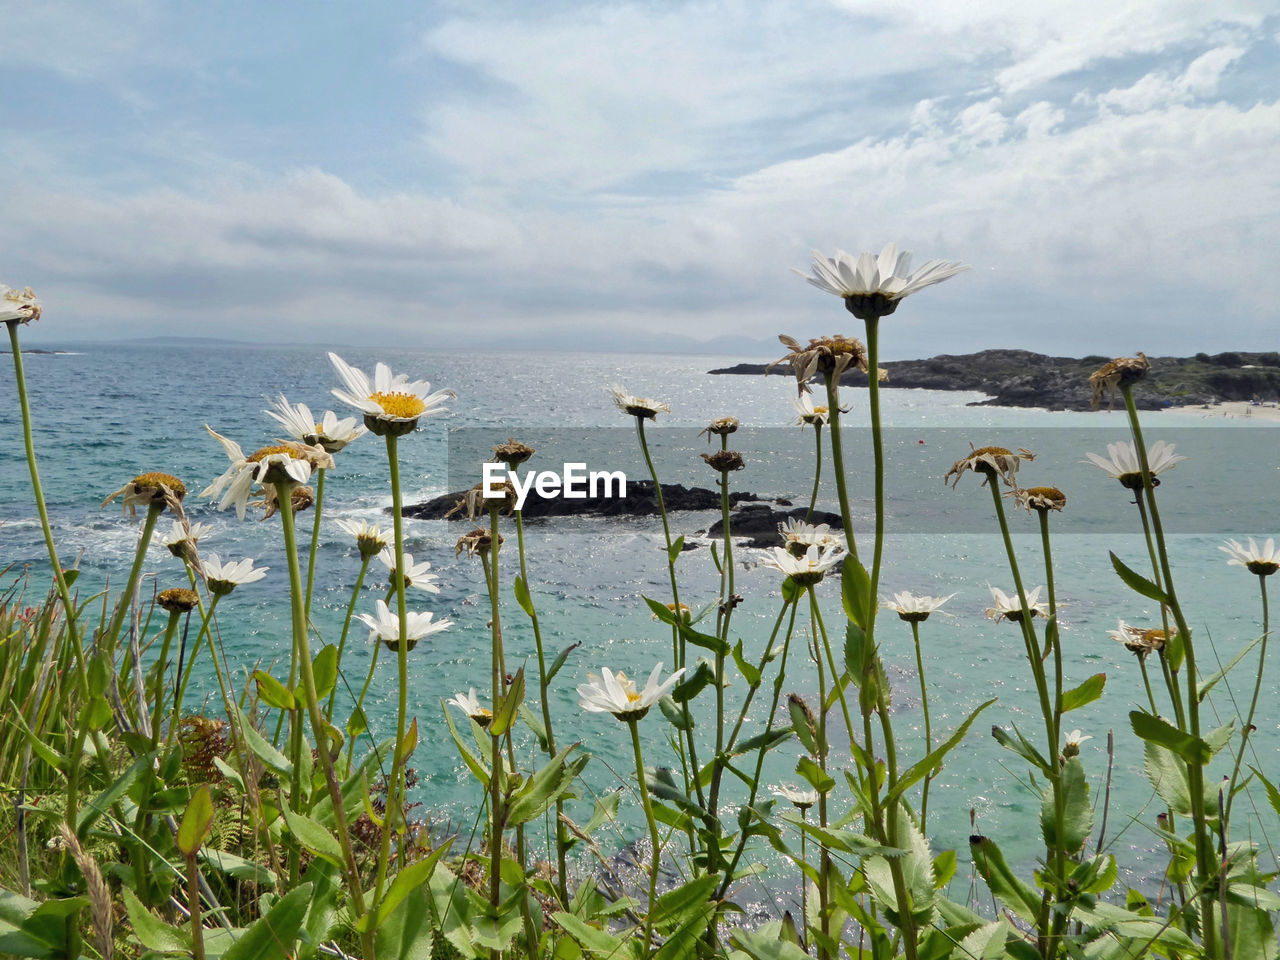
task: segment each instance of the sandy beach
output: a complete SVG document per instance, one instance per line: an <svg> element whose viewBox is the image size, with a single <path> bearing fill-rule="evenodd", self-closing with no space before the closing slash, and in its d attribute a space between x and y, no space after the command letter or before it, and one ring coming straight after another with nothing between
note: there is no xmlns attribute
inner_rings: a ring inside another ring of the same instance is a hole
<svg viewBox="0 0 1280 960"><path fill-rule="evenodd" d="M1245 401L1230 401L1215 404L1206 408L1192 406L1171 408L1177 412L1189 415L1198 415L1206 419L1214 419L1218 418L1250 420L1269 423L1280 423L1280 405L1275 402L1255 404Z"/></svg>

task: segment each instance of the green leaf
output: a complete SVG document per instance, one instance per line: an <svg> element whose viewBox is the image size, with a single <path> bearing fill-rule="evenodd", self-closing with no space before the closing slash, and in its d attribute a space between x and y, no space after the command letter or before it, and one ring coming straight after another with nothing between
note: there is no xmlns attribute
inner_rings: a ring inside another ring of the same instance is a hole
<svg viewBox="0 0 1280 960"><path fill-rule="evenodd" d="M651 918L655 929L663 932L681 927L697 917L709 904L714 905L713 895L720 878L715 874L704 875L681 885L659 897L652 911Z"/></svg>
<svg viewBox="0 0 1280 960"><path fill-rule="evenodd" d="M743 642L740 638L733 649L733 656L736 664L749 686L755 687L760 683L761 671L746 661L743 651Z"/></svg>
<svg viewBox="0 0 1280 960"><path fill-rule="evenodd" d="M518 575L514 578L513 587L514 593L518 603L524 612L532 619L536 618L536 613L528 587L523 577Z"/></svg>
<svg viewBox="0 0 1280 960"><path fill-rule="evenodd" d="M1031 887L1015 875L1008 865L996 843L987 837L977 835L970 837L970 847L974 865L995 897L1016 915L1029 924L1035 924L1040 906L1040 895Z"/></svg>
<svg viewBox="0 0 1280 960"><path fill-rule="evenodd" d="M1011 736L1003 728L993 725L991 732L992 736L1000 745L1022 757L1046 775L1049 775L1052 771L1049 765L1037 748L1017 729L1016 725L1012 726L1015 736Z"/></svg>
<svg viewBox="0 0 1280 960"><path fill-rule="evenodd" d="M76 833L83 838L86 830L104 814L124 795L141 772L150 770L158 751L140 755L134 761L114 782L78 811L76 821Z"/></svg>
<svg viewBox="0 0 1280 960"><path fill-rule="evenodd" d="M1098 699L1102 694L1106 679L1106 673L1099 673L1090 677L1078 686L1063 693L1063 712L1074 710Z"/></svg>
<svg viewBox="0 0 1280 960"><path fill-rule="evenodd" d="M266 671L256 670L251 674L256 683L259 696L262 701L273 707L283 710L294 710L297 706L297 701L292 692L279 681Z"/></svg>
<svg viewBox="0 0 1280 960"><path fill-rule="evenodd" d="M682 534L671 544L668 550L669 563L674 564L684 550L685 539Z"/></svg>
<svg viewBox="0 0 1280 960"><path fill-rule="evenodd" d="M606 823L615 823L621 796L620 792L606 793L596 800L591 818L583 828L583 832L590 836Z"/></svg>
<svg viewBox="0 0 1280 960"><path fill-rule="evenodd" d="M855 684L861 686L870 664L874 657L874 646L867 644L865 631L863 627L850 621L846 626L846 637L844 651L846 669Z"/></svg>
<svg viewBox="0 0 1280 960"><path fill-rule="evenodd" d="M1262 641L1263 637L1259 636L1253 640L1241 650L1224 666L1208 678L1200 682L1197 688L1197 696L1198 702L1202 702L1215 685L1241 661L1256 645Z"/></svg>
<svg viewBox="0 0 1280 960"><path fill-rule="evenodd" d="M184 855L191 857L196 853L207 837L212 824L214 812L210 786L204 783L193 793L178 829L176 841L179 848Z"/></svg>
<svg viewBox="0 0 1280 960"><path fill-rule="evenodd" d="M681 621L678 625L681 636L688 642L695 645L713 652L719 657L726 656L731 652L729 644L725 640L710 634L706 634L696 630L687 621Z"/></svg>
<svg viewBox="0 0 1280 960"><path fill-rule="evenodd" d="M201 850L198 856L200 862L215 869L229 877L239 880L252 882L264 888L276 888L277 876L270 870L259 864L225 851L205 848Z"/></svg>
<svg viewBox="0 0 1280 960"><path fill-rule="evenodd" d="M660 710L669 723L677 729L682 731L692 729L693 725L692 716L686 716L686 712L673 701L671 696L660 698L659 704Z"/></svg>
<svg viewBox="0 0 1280 960"><path fill-rule="evenodd" d="M113 715L111 708L106 699L101 696L94 696L82 708L79 719L82 726L89 730L99 730L105 728L112 719Z"/></svg>
<svg viewBox="0 0 1280 960"><path fill-rule="evenodd" d="M939 854L934 860L933 867L935 878L935 888L940 890L947 886L956 873L957 865L957 858L954 850L948 849Z"/></svg>
<svg viewBox="0 0 1280 960"><path fill-rule="evenodd" d="M145 907L127 885L121 885L120 892L133 933L144 948L165 953L177 953L190 954L192 947L192 940L189 928L171 926L158 918Z"/></svg>
<svg viewBox="0 0 1280 960"><path fill-rule="evenodd" d="M465 764L480 783L487 789L490 781L490 771L488 765L470 749L460 736L449 710L442 700L441 705L450 734Z"/></svg>
<svg viewBox="0 0 1280 960"><path fill-rule="evenodd" d="M802 756L797 763L796 773L802 777L817 791L824 794L829 792L834 788L836 781L825 772L809 756Z"/></svg>
<svg viewBox="0 0 1280 960"><path fill-rule="evenodd" d="M376 914L372 912L365 913L355 925L357 931L363 933L380 928L396 908L412 891L428 882L432 873L441 859L447 852L453 841L451 836L424 859L416 861L397 873L379 905Z"/></svg>
<svg viewBox="0 0 1280 960"><path fill-rule="evenodd" d="M1138 593L1163 605L1167 605L1169 601L1167 594L1152 582L1134 571L1122 562L1114 552L1110 552L1110 556L1113 567L1125 584Z"/></svg>
<svg viewBox="0 0 1280 960"><path fill-rule="evenodd" d="M375 935L375 949L378 960L429 960L433 957L452 956L472 959L480 955L474 950L453 952L448 949L450 943L460 941L469 948L469 929L464 922L459 920L456 911L450 911L445 922L445 936L452 939L437 945L437 924L434 919L440 915L440 908L432 903L432 889L423 887L412 890L409 894L381 925Z"/></svg>
<svg viewBox="0 0 1280 960"><path fill-rule="evenodd" d="M524 667L520 667L495 708L493 718L488 728L490 735L496 737L504 735L511 726L518 713L518 709L524 699L525 689Z"/></svg>
<svg viewBox="0 0 1280 960"><path fill-rule="evenodd" d="M1093 813L1089 798L1090 789L1079 757L1071 757L1063 765L1061 773L1061 788L1064 804L1063 834L1061 838L1061 845L1068 854L1075 854L1083 845L1093 825ZM1060 844L1057 835L1055 807L1052 792L1046 789L1041 811L1041 825L1046 844L1050 849L1054 849Z"/></svg>
<svg viewBox="0 0 1280 960"><path fill-rule="evenodd" d="M1233 720L1206 733L1203 738L1210 748L1211 754L1216 756L1230 741L1234 728L1234 720Z"/></svg>
<svg viewBox="0 0 1280 960"><path fill-rule="evenodd" d="M730 935L732 944L745 953L753 960L809 960L809 955L798 946L782 939L773 939L760 933L734 927Z"/></svg>
<svg viewBox="0 0 1280 960"><path fill-rule="evenodd" d="M902 774L892 790L887 793L884 801L886 805L891 804L915 783L924 778L939 765L946 754L963 740L973 722L982 711L995 702L995 697L978 706L946 741L913 765Z"/></svg>
<svg viewBox="0 0 1280 960"><path fill-rule="evenodd" d="M562 650L556 657L547 671L547 683L549 684L559 671L565 662L570 652L580 646L581 642L575 642Z"/></svg>
<svg viewBox="0 0 1280 960"><path fill-rule="evenodd" d="M294 839L311 853L328 861L339 867L343 866L343 855L342 850L336 838L318 822L303 814L295 813L286 806L281 812Z"/></svg>
<svg viewBox="0 0 1280 960"><path fill-rule="evenodd" d="M1212 756L1212 751L1208 743L1201 739L1179 730L1161 718L1139 711L1130 711L1131 725L1136 735L1145 740L1157 743L1171 750L1188 763L1200 766L1207 764Z"/></svg>
<svg viewBox="0 0 1280 960"><path fill-rule="evenodd" d="M305 882L278 899L267 913L249 927L222 955L221 960L285 960L295 954L294 942L306 916L313 885Z"/></svg>
<svg viewBox="0 0 1280 960"><path fill-rule="evenodd" d="M18 723L22 730L26 740L38 757L55 770L65 772L67 768L66 761L62 754L55 751L40 737L35 734L27 724L20 711L10 711L9 716Z"/></svg>
<svg viewBox="0 0 1280 960"><path fill-rule="evenodd" d="M868 604L874 603L871 593L870 577L861 563L852 557L846 557L842 566L842 602L848 620L864 630L868 629L875 612Z"/></svg>
<svg viewBox="0 0 1280 960"><path fill-rule="evenodd" d="M362 707L357 707L351 713L345 725L346 732L349 738L357 737L368 731L367 717Z"/></svg>
<svg viewBox="0 0 1280 960"><path fill-rule="evenodd" d="M793 731L810 755L818 755L818 749L815 738L816 731L810 727L808 715L801 705L789 699L788 706L792 722Z"/></svg>
<svg viewBox="0 0 1280 960"><path fill-rule="evenodd" d="M572 786L574 780L589 761L591 755L585 754L568 761L569 754L578 747L574 744L560 752L526 780L521 790L515 796L507 809L507 826L513 826L538 818L559 798L565 795Z"/></svg>
<svg viewBox="0 0 1280 960"><path fill-rule="evenodd" d="M419 735L416 715L408 726L403 741L397 743L395 752L394 765L398 767L404 764L417 749Z"/></svg>
<svg viewBox="0 0 1280 960"><path fill-rule="evenodd" d="M688 674L672 689L671 698L678 703L686 703L692 699L714 679L714 674L708 665L700 660L692 674Z"/></svg>
<svg viewBox="0 0 1280 960"><path fill-rule="evenodd" d="M558 912L552 914L552 919L568 934L590 952L606 956L623 957L622 942L619 938L588 924L573 914Z"/></svg>
<svg viewBox="0 0 1280 960"><path fill-rule="evenodd" d="M325 699L334 689L336 684L338 671L338 653L336 645L328 644L323 647L315 657L312 665L314 682L318 699Z"/></svg>
<svg viewBox="0 0 1280 960"><path fill-rule="evenodd" d="M1268 800L1274 812L1280 817L1280 790L1259 770L1251 765L1250 768L1263 784L1267 794Z"/></svg>
<svg viewBox="0 0 1280 960"><path fill-rule="evenodd" d="M237 707L240 723L240 732L250 750L269 768L274 772L286 778L292 778L292 764L254 728L248 717Z"/></svg>
<svg viewBox="0 0 1280 960"><path fill-rule="evenodd" d="M655 617L661 621L669 625L676 625L676 621L675 614L666 604L648 597L644 595L643 599Z"/></svg>

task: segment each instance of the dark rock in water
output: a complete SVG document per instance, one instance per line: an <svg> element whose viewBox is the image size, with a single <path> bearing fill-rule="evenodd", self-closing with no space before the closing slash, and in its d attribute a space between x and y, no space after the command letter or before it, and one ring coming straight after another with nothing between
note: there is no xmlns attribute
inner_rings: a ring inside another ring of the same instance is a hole
<svg viewBox="0 0 1280 960"><path fill-rule="evenodd" d="M628 480L625 497L566 499L560 496L547 498L539 496L535 489L530 489L522 511L525 519L559 516L656 516L659 510L652 480ZM717 490L664 483L661 488L667 512L721 509L721 496ZM404 507L404 514L412 518L430 520L443 519L464 495L465 490L440 496L423 503ZM745 492L731 492L730 505L760 500L756 494ZM465 512L459 511L448 518L466 520Z"/></svg>
<svg viewBox="0 0 1280 960"><path fill-rule="evenodd" d="M890 377L885 387L978 391L992 397L975 405L1038 407L1053 410L1091 410L1092 392L1088 377L1111 358L1096 356L1080 358L1053 357L1025 350L999 349L964 355L942 355L920 360L881 362ZM1150 374L1133 391L1137 405L1144 409L1203 404L1223 400L1280 400L1280 354L1234 352L1211 355L1201 353L1189 358L1152 357ZM743 363L730 367L711 370L711 374L764 374L766 364ZM844 385L861 386L867 383L866 375L852 369L841 378ZM792 376L788 365L777 366L768 372L775 375Z"/></svg>
<svg viewBox="0 0 1280 960"><path fill-rule="evenodd" d="M777 527L789 518L804 520L807 512L807 507L798 507L788 510L776 510L766 502L747 503L734 511L730 518L730 528L735 541L742 540L748 547L765 548L783 545ZM834 530L842 529L841 517L837 514L819 510L815 510L809 522L815 525L826 523ZM707 531L707 536L714 539L723 537L723 520L716 520Z"/></svg>

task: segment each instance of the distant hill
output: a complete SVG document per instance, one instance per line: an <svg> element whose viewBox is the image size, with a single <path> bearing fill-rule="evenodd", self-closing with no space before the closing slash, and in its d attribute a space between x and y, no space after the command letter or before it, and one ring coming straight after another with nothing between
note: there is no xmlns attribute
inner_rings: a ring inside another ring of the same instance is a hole
<svg viewBox="0 0 1280 960"><path fill-rule="evenodd" d="M1111 357L1095 356L1080 358L1052 357L1027 350L988 350L964 355L940 355L928 359L884 362L880 365L890 374L886 387L978 391L991 395L979 405L1041 407L1053 410L1091 410L1092 391L1087 378ZM1199 353L1192 357L1151 357L1151 372L1134 392L1139 406L1146 409L1212 403L1216 401L1280 400L1280 352L1226 352L1213 355ZM741 363L732 367L709 370L710 374L762 374L766 364ZM867 383L866 375L853 371L844 375L841 383L855 386ZM778 375L792 376L789 366L781 365L769 372Z"/></svg>

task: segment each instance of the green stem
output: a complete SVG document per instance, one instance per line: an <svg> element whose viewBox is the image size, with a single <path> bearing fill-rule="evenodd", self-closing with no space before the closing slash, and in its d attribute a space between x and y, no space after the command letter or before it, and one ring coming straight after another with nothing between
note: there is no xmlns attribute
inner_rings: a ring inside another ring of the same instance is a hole
<svg viewBox="0 0 1280 960"><path fill-rule="evenodd" d="M1242 731L1241 741L1234 764L1225 801L1224 832L1230 822L1230 814L1243 757L1253 728L1253 721L1260 695L1265 665L1269 633L1269 610L1266 583L1266 574L1260 574L1258 578L1261 592L1262 616L1262 638L1254 690L1249 709Z"/></svg>
<svg viewBox="0 0 1280 960"><path fill-rule="evenodd" d="M805 518L806 523L811 522L819 491L822 467L822 449L821 434L822 424L818 422L814 424L815 434L815 476L809 504Z"/></svg>
<svg viewBox="0 0 1280 960"><path fill-rule="evenodd" d="M149 503L146 515L126 584L126 589L120 596L115 613L107 629L97 641L97 645L108 651L112 651L126 617L132 606L133 595L137 585L148 548L159 516L164 511L166 504L162 501Z"/></svg>
<svg viewBox="0 0 1280 960"><path fill-rule="evenodd" d="M304 607L304 614L309 625L315 574L318 545L321 523L326 471L322 467L316 470L316 482L313 509L313 521L307 570L307 576ZM341 658L339 653L339 664Z"/></svg>
<svg viewBox="0 0 1280 960"><path fill-rule="evenodd" d="M922 701L924 727L926 747L925 756L932 752L931 722L927 689L919 632L919 621L911 620L910 625L912 631L915 655ZM926 834L927 815L930 784L934 774L930 771L925 777L922 792L920 820L920 831Z"/></svg>
<svg viewBox="0 0 1280 960"><path fill-rule="evenodd" d="M653 919L656 912L656 889L661 850L661 841L648 790L638 729L638 719L627 719L631 734L638 783L642 804L649 830L652 849L652 859L649 876L648 898L642 944L643 957L647 960L650 955Z"/></svg>
<svg viewBox="0 0 1280 960"><path fill-rule="evenodd" d="M154 751L158 746L160 736L161 718L163 714L164 679L169 651L182 613L177 610L169 611L169 617L164 632L160 654L155 666L156 676L153 692L153 709L151 723L151 740L150 749Z"/></svg>
<svg viewBox="0 0 1280 960"><path fill-rule="evenodd" d="M362 553L360 570L356 580L345 616L337 652L337 662L340 668L348 637L350 626L371 558L371 556ZM331 721L334 709L338 687L336 683L325 708L326 719Z"/></svg>
<svg viewBox="0 0 1280 960"><path fill-rule="evenodd" d="M830 421L832 457L843 529L850 556L854 562L859 562L843 462L842 441L838 395L838 385L831 373L826 373L825 377Z"/></svg>
<svg viewBox="0 0 1280 960"><path fill-rule="evenodd" d="M715 753L707 807L715 840L708 845L708 872L719 872L721 856L719 842L721 827L719 820L719 795L725 764L729 761L725 751L725 728L724 689L726 654L722 651L728 647L729 627L733 609L732 597L734 590L733 546L731 533L728 471L720 471L720 478L723 537L723 560L717 634L723 642L715 657L716 714ZM713 940L716 935L716 924L711 924L708 933Z"/></svg>

